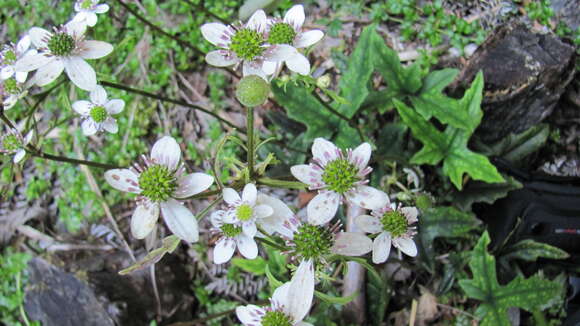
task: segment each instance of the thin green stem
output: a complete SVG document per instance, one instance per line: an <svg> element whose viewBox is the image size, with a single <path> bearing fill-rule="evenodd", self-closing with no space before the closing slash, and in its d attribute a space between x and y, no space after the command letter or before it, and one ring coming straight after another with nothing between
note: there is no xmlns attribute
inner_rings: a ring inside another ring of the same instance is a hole
<svg viewBox="0 0 580 326"><path fill-rule="evenodd" d="M250 178L254 178L254 169L255 161L254 163L255 153L254 126L254 111L252 107L248 107L246 112L247 128L246 126L247 134L247 160Z"/></svg>
<svg viewBox="0 0 580 326"><path fill-rule="evenodd" d="M24 309L23 302L25 300L22 300L19 305L19 311L20 315L26 326L30 326L30 322L28 318ZM18 272L16 275L16 285L18 296L18 297L22 297L22 287L21 276L22 272Z"/></svg>
<svg viewBox="0 0 580 326"><path fill-rule="evenodd" d="M199 220L200 220L207 215L207 213L223 200L223 199L222 195L219 195L218 198L217 198L208 205L208 207L207 207L198 214L196 218Z"/></svg>
<svg viewBox="0 0 580 326"><path fill-rule="evenodd" d="M286 251L289 249L285 247L275 243L274 242L264 238L259 238L257 237L254 239L269 246L282 251Z"/></svg>
<svg viewBox="0 0 580 326"><path fill-rule="evenodd" d="M257 181L258 184L264 185L272 187L282 188L293 189L304 189L308 186L307 185L301 182L297 181L292 181L275 179L271 178L263 177L264 178L259 178Z"/></svg>

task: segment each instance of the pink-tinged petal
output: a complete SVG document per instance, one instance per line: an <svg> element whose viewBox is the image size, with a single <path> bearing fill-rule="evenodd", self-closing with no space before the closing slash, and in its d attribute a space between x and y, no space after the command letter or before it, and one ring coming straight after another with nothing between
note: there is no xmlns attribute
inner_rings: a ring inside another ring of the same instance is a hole
<svg viewBox="0 0 580 326"><path fill-rule="evenodd" d="M108 113L112 115L117 114L123 111L125 104L124 100L118 99L113 99L105 103L104 107L105 107Z"/></svg>
<svg viewBox="0 0 580 326"><path fill-rule="evenodd" d="M411 224L418 222L418 212L417 208L413 207L402 207L400 210L407 218L408 223Z"/></svg>
<svg viewBox="0 0 580 326"><path fill-rule="evenodd" d="M221 210L216 210L218 211L214 211L210 216L210 221L213 227L218 228L220 228L224 223L223 218L224 220L224 217L225 211Z"/></svg>
<svg viewBox="0 0 580 326"><path fill-rule="evenodd" d="M26 151L23 149L19 149L16 153L13 158L13 162L14 164L18 164L24 158L26 154Z"/></svg>
<svg viewBox="0 0 580 326"><path fill-rule="evenodd" d="M372 149L370 145L371 144L364 142L366 143L364 143L360 145L352 151L350 160L354 164L360 169L358 170L362 170L367 167L369 161L371 156Z"/></svg>
<svg viewBox="0 0 580 326"><path fill-rule="evenodd" d="M98 59L106 56L113 51L113 46L106 42L94 40L88 40L83 42L81 46L83 50L79 54L82 58L87 59Z"/></svg>
<svg viewBox="0 0 580 326"><path fill-rule="evenodd" d="M109 117L103 122L102 126L104 129L110 133L115 134L118 132L118 125L115 119L111 117Z"/></svg>
<svg viewBox="0 0 580 326"><path fill-rule="evenodd" d="M36 27L34 27L30 29L29 34L30 39L33 45L37 48L46 48L47 46L47 42L46 42L52 35L53 34L44 29Z"/></svg>
<svg viewBox="0 0 580 326"><path fill-rule="evenodd" d="M205 58L207 63L213 66L220 67L225 67L234 65L240 61L232 52L225 50L216 50L211 52L207 53Z"/></svg>
<svg viewBox="0 0 580 326"><path fill-rule="evenodd" d="M284 19L284 23L285 22L293 26L296 31L300 30L305 20L305 15L303 5L295 5L289 9L285 15Z"/></svg>
<svg viewBox="0 0 580 326"><path fill-rule="evenodd" d="M222 192L224 201L229 205L233 206L237 205L241 202L241 198L237 192L232 188L224 188Z"/></svg>
<svg viewBox="0 0 580 326"><path fill-rule="evenodd" d="M373 243L371 239L361 233L349 232L341 232L336 235L334 244L331 250L334 253L347 256L359 256L364 255L371 251Z"/></svg>
<svg viewBox="0 0 580 326"><path fill-rule="evenodd" d="M294 216L294 214L287 205L280 200L276 198L262 194L258 194L257 203L259 205L265 205L269 206L273 209L273 213L269 216L265 218L258 219L256 222L269 234L273 234L275 232L279 233L290 238L292 234L291 230L283 226L284 222L288 220Z"/></svg>
<svg viewBox="0 0 580 326"><path fill-rule="evenodd" d="M81 127L85 136L91 136L96 134L99 130L99 128L97 124L92 118L87 118L89 119L85 119L81 124Z"/></svg>
<svg viewBox="0 0 580 326"><path fill-rule="evenodd" d="M296 322L302 321L307 314L311 307L314 293L314 288L315 284L313 263L310 259L306 261L302 261L291 280L290 288L288 292L288 296L285 309L290 317Z"/></svg>
<svg viewBox="0 0 580 326"><path fill-rule="evenodd" d="M280 62L264 61L262 67L263 72L267 75L273 75L279 68L281 64Z"/></svg>
<svg viewBox="0 0 580 326"><path fill-rule="evenodd" d="M39 68L36 72L33 78L34 83L39 86L43 86L47 85L51 83L59 77L64 69L64 65L61 59L55 59L47 64Z"/></svg>
<svg viewBox="0 0 580 326"><path fill-rule="evenodd" d="M107 94L105 90L102 86L98 85L90 92L90 96L91 102L97 105L104 105L107 101Z"/></svg>
<svg viewBox="0 0 580 326"><path fill-rule="evenodd" d="M285 62L287 66L290 70L302 75L309 75L310 73L310 63L308 59L302 54L298 52L295 53L295 54L288 58Z"/></svg>
<svg viewBox="0 0 580 326"><path fill-rule="evenodd" d="M390 203L389 199L387 194L379 190L369 186L357 186L354 190L348 191L345 195L348 201L356 205L366 209L375 210L384 207Z"/></svg>
<svg viewBox="0 0 580 326"><path fill-rule="evenodd" d="M309 203L307 207L307 214L309 223L315 225L322 225L328 223L336 214L340 201L340 195L334 192L330 191L323 191L314 197Z"/></svg>
<svg viewBox="0 0 580 326"><path fill-rule="evenodd" d="M266 313L264 309L260 307L253 305L249 305L245 306L238 306L236 309L236 314L238 318L244 326L259 326L261 325L260 321L265 314Z"/></svg>
<svg viewBox="0 0 580 326"><path fill-rule="evenodd" d="M179 178L178 183L177 189L173 192L173 197L178 198L186 198L200 193L206 190L213 184L214 180L213 176L203 173L190 173L192 174L185 175Z"/></svg>
<svg viewBox="0 0 580 326"><path fill-rule="evenodd" d="M93 68L82 58L72 56L74 57L63 58L65 71L71 81L78 87L84 90L88 91L92 91L96 87L97 83L96 74Z"/></svg>
<svg viewBox="0 0 580 326"><path fill-rule="evenodd" d="M51 56L47 56L43 54L35 54L33 55L25 56L18 60L15 64L14 69L17 71L26 72L33 71L50 64L56 59Z"/></svg>
<svg viewBox="0 0 580 326"><path fill-rule="evenodd" d="M267 205L262 204L260 205L256 205L253 210L254 216L254 217L259 219L264 218L265 218L272 215L274 211L273 208Z"/></svg>
<svg viewBox="0 0 580 326"><path fill-rule="evenodd" d="M156 225L159 216L160 210L158 203L148 203L144 205L137 205L137 206L132 216L130 225L131 229L132 236L137 239L144 239L149 235Z"/></svg>
<svg viewBox="0 0 580 326"><path fill-rule="evenodd" d="M164 136L158 140L154 145L151 152L151 157L154 162L165 166L171 171L176 170L179 162L181 158L181 150L178 144L174 138L169 136Z"/></svg>
<svg viewBox="0 0 580 326"><path fill-rule="evenodd" d="M314 169L309 165L305 164L300 165L296 165L291 167L291 173L295 178L304 183L308 185L316 185L322 183L322 171Z"/></svg>
<svg viewBox="0 0 580 326"><path fill-rule="evenodd" d="M228 262L232 257L235 251L236 243L233 239L224 237L217 242L213 252L213 260L215 264L222 264Z"/></svg>
<svg viewBox="0 0 580 326"><path fill-rule="evenodd" d="M139 177L136 173L131 170L127 169L113 169L105 172L104 176L109 185L116 189L124 192L139 193L142 191L139 187Z"/></svg>
<svg viewBox="0 0 580 326"><path fill-rule="evenodd" d="M390 234L386 232L383 232L376 237L373 242L372 257L373 263L377 264L384 263L388 259L391 247L391 238Z"/></svg>
<svg viewBox="0 0 580 326"><path fill-rule="evenodd" d="M25 35L19 40L16 46L16 52L19 54L23 54L29 48L31 44L31 40L29 35Z"/></svg>
<svg viewBox="0 0 580 326"><path fill-rule="evenodd" d="M249 204L250 206L254 206L257 198L257 190L256 186L252 183L247 183L249 184L246 184L242 192L242 201Z"/></svg>
<svg viewBox="0 0 580 326"><path fill-rule="evenodd" d="M243 233L247 236L253 238L257 233L257 228L256 223L252 221L248 221L243 223L242 226Z"/></svg>
<svg viewBox="0 0 580 326"><path fill-rule="evenodd" d="M73 110L79 114L83 116L88 116L90 112L92 107L91 102L85 100L81 100L73 103L72 106Z"/></svg>
<svg viewBox="0 0 580 326"><path fill-rule="evenodd" d="M321 40L324 36L323 32L319 30L313 30L298 34L295 39L293 45L297 48L305 48L310 46L316 43Z"/></svg>
<svg viewBox="0 0 580 326"><path fill-rule="evenodd" d="M269 47L264 51L263 56L266 61L277 62L281 62L287 60L291 58L297 54L299 54L297 50L293 46L285 44L276 44L278 45L273 45Z"/></svg>
<svg viewBox="0 0 580 326"><path fill-rule="evenodd" d="M380 221L377 217L369 215L360 215L354 219L355 224L364 232L373 234L378 233L383 231L381 222Z"/></svg>
<svg viewBox="0 0 580 326"><path fill-rule="evenodd" d="M417 256L417 248L415 242L410 238L406 238L403 237L399 238L393 239L393 245L398 248L404 253L409 256L413 257Z"/></svg>
<svg viewBox="0 0 580 326"><path fill-rule="evenodd" d="M313 158L319 162L324 166L327 163L336 159L339 157L340 150L331 142L323 138L316 138L313 143L312 150Z"/></svg>
<svg viewBox="0 0 580 326"><path fill-rule="evenodd" d="M236 241L239 252L246 258L249 259L254 259L257 257L258 253L258 248L256 243L254 239L242 233L236 237Z"/></svg>
<svg viewBox="0 0 580 326"><path fill-rule="evenodd" d="M205 39L214 45L222 47L230 42L227 32L229 27L221 23L207 23L201 26L201 32Z"/></svg>
<svg viewBox="0 0 580 326"><path fill-rule="evenodd" d="M262 65L261 61L244 61L243 66L243 76L255 75L260 77L265 80L267 80L266 74L265 73L262 69Z"/></svg>
<svg viewBox="0 0 580 326"><path fill-rule="evenodd" d="M95 9L95 13L100 14L105 13L109 10L109 6L106 4L98 4Z"/></svg>
<svg viewBox="0 0 580 326"><path fill-rule="evenodd" d="M277 303L286 303L288 300L288 295L290 287L291 282L287 282L282 285L275 289L275 290L272 296L272 301L276 302Z"/></svg>
<svg viewBox="0 0 580 326"><path fill-rule="evenodd" d="M197 220L190 210L174 199L169 199L165 202L161 202L160 204L163 217L166 224L171 232L181 239L189 243L197 242L199 238L199 233Z"/></svg>
<svg viewBox="0 0 580 326"><path fill-rule="evenodd" d="M268 22L266 15L264 11L260 9L255 12L249 19L245 26L247 28L257 31L261 33L264 32L267 26L267 22Z"/></svg>
<svg viewBox="0 0 580 326"><path fill-rule="evenodd" d="M70 35L76 37L74 38L78 38L82 36L85 32L87 27L86 23L82 22L69 21L64 27L65 31Z"/></svg>

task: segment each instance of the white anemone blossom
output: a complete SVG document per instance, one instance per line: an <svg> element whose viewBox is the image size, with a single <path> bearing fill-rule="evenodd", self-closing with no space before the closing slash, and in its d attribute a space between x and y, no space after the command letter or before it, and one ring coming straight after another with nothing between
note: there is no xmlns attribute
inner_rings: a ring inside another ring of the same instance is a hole
<svg viewBox="0 0 580 326"><path fill-rule="evenodd" d="M99 4L100 0L79 0L75 2L74 8L77 13L74 17L73 21L85 24L92 27L96 25L98 19L97 14L105 13L109 10L109 6L106 4Z"/></svg>
<svg viewBox="0 0 580 326"><path fill-rule="evenodd" d="M306 48L316 43L322 39L325 34L320 30L301 31L305 20L304 5L296 5L289 9L282 20L278 19L270 19L267 31L267 42L270 44L287 44L292 46L297 49L302 48ZM284 61L290 70L303 75L308 75L310 72L310 63L306 56L297 51L293 55ZM270 75L274 74L282 68L283 62L279 62L265 61L263 68L266 74Z"/></svg>
<svg viewBox="0 0 580 326"><path fill-rule="evenodd" d="M206 190L213 184L214 178L206 173L196 173L186 174L184 166L180 164L181 156L181 150L175 139L169 136L164 136L155 143L152 149L150 158L144 157L145 165L140 167L137 163L130 169L116 169L108 170L105 174L106 181L114 188L121 191L138 194L136 209L131 218L131 232L135 238L144 239L154 228L161 212L165 222L170 231L181 239L190 243L198 241L199 235L198 224L194 215L183 205L178 201L202 192Z"/></svg>
<svg viewBox="0 0 580 326"><path fill-rule="evenodd" d="M343 200L366 209L373 209L381 207L388 203L388 196L383 192L366 185L369 181L365 178L372 170L368 165L371 154L371 146L367 143L363 143L353 150L349 149L345 153L330 142L322 138L316 138L312 147L313 163L298 165L291 167L291 173L299 180L308 185L310 190L318 190L319 192L309 203L307 207L308 222L318 226L327 223L334 217L340 204Z"/></svg>
<svg viewBox="0 0 580 326"><path fill-rule="evenodd" d="M245 232L255 234L257 229L256 222L263 218L270 216L273 212L273 208L266 204L257 204L257 198L258 194L256 186L251 183L247 183L244 188L241 197L233 188L223 188L223 197L228 206L227 213L230 217L233 223L239 224Z"/></svg>
<svg viewBox="0 0 580 326"><path fill-rule="evenodd" d="M15 68L15 63L20 59L26 56L33 55L38 52L34 49L30 49L31 41L29 36L25 35L20 39L16 45L7 45L0 53L0 80L6 80L13 77L19 83L25 83L29 72L17 72Z"/></svg>
<svg viewBox="0 0 580 326"><path fill-rule="evenodd" d="M98 85L90 93L90 101L84 100L77 101L72 104L73 109L83 117L82 127L84 135L93 135L103 130L103 129L111 133L118 133L118 126L116 120L111 116L120 113L124 108L125 102L120 99L114 99L108 100L106 91L102 86Z"/></svg>
<svg viewBox="0 0 580 326"><path fill-rule="evenodd" d="M62 27L50 32L44 29L36 27L31 28L29 32L30 39L38 50L37 54L24 56L15 63L16 72L24 72L37 71L34 77L34 83L39 86L45 86L59 77L63 70L74 84L83 90L90 91L96 87L97 83L95 70L84 60L101 58L112 52L113 46L107 42L92 40L85 40L84 35L87 25L75 22L70 22Z"/></svg>
<svg viewBox="0 0 580 326"><path fill-rule="evenodd" d="M252 75L258 75L266 80L266 75L262 68L265 61L278 62L284 61L297 53L296 49L292 46L287 44L268 44L265 36L268 20L263 10L258 10L253 14L245 25L239 24L227 26L218 22L204 24L201 28L201 32L205 39L221 49L210 52L206 55L206 62L211 65L219 67L225 67L240 64L238 63L243 62L243 76Z"/></svg>
<svg viewBox="0 0 580 326"><path fill-rule="evenodd" d="M17 102L21 98L27 94L26 85L20 83L14 78L10 78L5 80L0 80L0 100L4 110L8 110L12 108Z"/></svg>
<svg viewBox="0 0 580 326"><path fill-rule="evenodd" d="M373 240L372 259L375 264L383 263L388 259L390 251L391 245L399 249L408 256L415 257L417 254L417 248L415 243L412 238L416 233L416 227L410 226L418 221L418 210L414 207L401 207L394 204L390 205L387 204L383 207L372 211L370 215L362 215L355 218L355 224L362 230L367 233L379 235Z"/></svg>
<svg viewBox="0 0 580 326"><path fill-rule="evenodd" d="M290 282L284 284L275 290L270 301L271 303L269 307L261 307L254 305L240 306L236 308L236 314L238 318L244 326L276 326L280 325L289 326L312 326L312 324L303 321L310 309L312 304L315 286L314 281L314 270L312 260L306 260L301 262Z"/></svg>
<svg viewBox="0 0 580 326"><path fill-rule="evenodd" d="M31 129L25 137L22 136L21 133L14 129L9 129L7 133L0 138L0 153L7 155L13 155L13 163L17 164L25 157L26 153L25 147L31 142L34 134Z"/></svg>
<svg viewBox="0 0 580 326"><path fill-rule="evenodd" d="M232 258L236 248L246 259L255 259L258 254L258 248L254 238L256 234L256 228L252 229L246 228L244 229L236 223L232 223L231 215L226 211L222 210L218 210L211 215L210 220L212 224L212 233L214 232L220 235L215 247L213 254L213 260L215 264L222 264L227 262Z"/></svg>

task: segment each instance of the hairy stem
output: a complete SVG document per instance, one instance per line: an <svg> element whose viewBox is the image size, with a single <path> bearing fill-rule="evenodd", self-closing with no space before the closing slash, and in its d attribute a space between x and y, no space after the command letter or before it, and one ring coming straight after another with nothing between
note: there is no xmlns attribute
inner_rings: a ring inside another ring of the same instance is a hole
<svg viewBox="0 0 580 326"><path fill-rule="evenodd" d="M247 124L246 131L247 129L247 160L249 172L250 179L254 178L254 169L255 161L254 163L255 148L255 144L254 135L255 137L254 128L254 111L252 107L248 107L246 112L247 112L246 116Z"/></svg>

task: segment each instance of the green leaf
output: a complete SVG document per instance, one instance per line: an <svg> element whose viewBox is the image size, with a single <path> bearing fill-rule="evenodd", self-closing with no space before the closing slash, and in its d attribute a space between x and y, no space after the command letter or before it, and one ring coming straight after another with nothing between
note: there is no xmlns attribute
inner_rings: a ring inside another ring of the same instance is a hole
<svg viewBox="0 0 580 326"><path fill-rule="evenodd" d="M118 272L121 275L125 275L135 271L144 269L156 263L162 259L164 255L168 253L172 253L177 247L180 242L180 240L177 236L174 235L167 237L162 240L162 247L156 249L147 254L142 260L131 266Z"/></svg>
<svg viewBox="0 0 580 326"><path fill-rule="evenodd" d="M413 106L421 115L424 119L429 120L433 115L444 124L448 124L457 128L466 128L466 124L465 122L469 120L468 114L460 109L458 101L439 93L423 93L416 97L409 97Z"/></svg>
<svg viewBox="0 0 580 326"><path fill-rule="evenodd" d="M502 258L507 259L513 259L511 258L520 259L526 261L535 261L539 258L556 259L565 259L569 258L569 254L563 250L545 243L537 242L531 239L525 239L509 247L502 251Z"/></svg>
<svg viewBox="0 0 580 326"><path fill-rule="evenodd" d="M488 148L485 154L489 156L498 156L512 163L520 163L525 157L538 150L544 145L549 136L550 132L549 124L542 124L530 128L519 134L514 134L512 133L497 143Z"/></svg>
<svg viewBox="0 0 580 326"><path fill-rule="evenodd" d="M423 81L420 64L415 63L410 66L402 71L403 75L403 82L402 87L406 93L411 94L415 93L421 89Z"/></svg>
<svg viewBox="0 0 580 326"><path fill-rule="evenodd" d="M522 184L509 175L504 182L491 184L477 181L470 183L461 191L456 192L454 195L454 203L464 211L470 211L473 203L482 202L493 204L498 199L505 197L511 191L522 188Z"/></svg>
<svg viewBox="0 0 580 326"><path fill-rule="evenodd" d="M420 93L439 93L443 91L455 78L460 71L456 69L446 68L447 69L437 70L430 73L424 78L423 82L423 86Z"/></svg>
<svg viewBox="0 0 580 326"><path fill-rule="evenodd" d="M356 297L359 293L357 292L345 297L339 297L328 295L318 291L315 291L315 296L328 303L333 304L339 304L343 305L348 303L355 299Z"/></svg>
<svg viewBox="0 0 580 326"><path fill-rule="evenodd" d="M534 309L543 309L554 303L562 293L563 288L560 282L546 280L539 276L534 276L527 279L519 276L505 286L501 286L497 280L495 258L486 251L490 241L489 235L486 231L481 237L472 252L469 265L473 275L473 279L464 279L459 281L460 286L469 297L479 300L481 304L475 314L481 318L481 325L488 325L507 326L511 325L507 317L507 309L511 307L518 307L530 311Z"/></svg>
<svg viewBox="0 0 580 326"><path fill-rule="evenodd" d="M264 258L260 257L255 258L257 259L252 259L232 258L232 264L247 272L257 275L264 275L267 263Z"/></svg>
<svg viewBox="0 0 580 326"><path fill-rule="evenodd" d="M276 279L274 275L272 274L268 265L266 265L265 268L265 273L268 279L270 287L272 292L277 288L282 285L284 283Z"/></svg>

